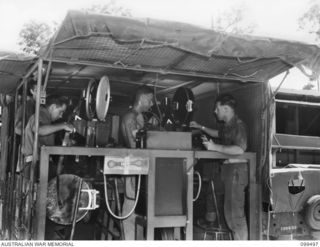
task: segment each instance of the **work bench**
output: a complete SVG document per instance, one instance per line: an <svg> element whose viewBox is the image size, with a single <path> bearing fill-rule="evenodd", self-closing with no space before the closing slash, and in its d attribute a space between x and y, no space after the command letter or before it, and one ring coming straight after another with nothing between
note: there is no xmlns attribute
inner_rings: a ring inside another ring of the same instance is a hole
<svg viewBox="0 0 320 247"><path fill-rule="evenodd" d="M198 159L207 159L211 160L218 159L229 159L231 156L211 151L175 150L135 149L109 148L75 147L47 146L41 147L39 191L37 195L36 214L36 229L35 238L42 241L45 237L46 211L46 207L48 180L49 162L50 155L94 156L107 157L105 156L122 157L139 157L149 160L149 168L147 176L147 200L146 198L147 205L145 218L146 236L147 240L154 240L154 228L163 227L185 227L185 236L186 240L193 240L193 168ZM161 203L168 203L169 211L174 209L166 215L163 211L163 207L159 206L159 200L157 193L162 194L157 187L161 181L157 181L157 174L162 173L157 167L169 168L165 163L172 163L176 168L184 173L182 181L185 181L184 192L181 196L181 200L185 203L181 208L174 206L170 209L170 202L166 201ZM232 158L236 158L248 160L249 173L250 177L249 182L249 206L250 210L249 221L249 239L259 239L256 224L257 217L259 214L259 210L257 198L256 175L256 154L247 152L242 155Z"/></svg>

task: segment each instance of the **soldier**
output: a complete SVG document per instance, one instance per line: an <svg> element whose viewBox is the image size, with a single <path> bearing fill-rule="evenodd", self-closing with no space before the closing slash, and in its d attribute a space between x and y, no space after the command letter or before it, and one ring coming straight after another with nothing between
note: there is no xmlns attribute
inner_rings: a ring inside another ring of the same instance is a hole
<svg viewBox="0 0 320 247"><path fill-rule="evenodd" d="M50 96L46 101L46 107L41 106L39 113L39 148L43 145L48 146L55 146L55 138L54 134L59 131L63 130L71 132L74 131L74 126L70 124L66 123L52 123L61 118L67 107L68 102L66 98L57 96ZM26 166L32 162L33 146L34 141L35 123L35 115L32 115L29 120L26 127L25 132L25 141L23 149L23 152L25 156L25 162ZM49 172L51 175L49 173L49 178L53 176L56 170L49 165Z"/></svg>
<svg viewBox="0 0 320 247"><path fill-rule="evenodd" d="M218 120L224 122L219 130L212 129L193 121L190 123L190 127L200 129L211 137L219 137L222 144L218 144L203 137L203 143L207 150L215 151L231 155L239 155L245 152L247 148L247 138L246 127L244 123L235 113L236 103L235 99L230 95L224 94L217 98L214 112ZM224 203L224 214L228 227L233 231L235 240L248 240L248 230L244 207L245 205L245 190L248 185L248 170L246 160L230 159L223 162L221 172L221 177L224 183L224 192L225 196Z"/></svg>

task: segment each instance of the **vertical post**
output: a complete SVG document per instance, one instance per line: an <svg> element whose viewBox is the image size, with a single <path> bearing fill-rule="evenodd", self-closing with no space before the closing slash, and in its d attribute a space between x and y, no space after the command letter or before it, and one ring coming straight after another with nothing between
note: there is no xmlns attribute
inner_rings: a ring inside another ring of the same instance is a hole
<svg viewBox="0 0 320 247"><path fill-rule="evenodd" d="M146 239L149 240L154 240L154 226L155 206L155 174L156 168L155 170L156 163L156 159L155 154L150 152L149 155L150 158L149 171L147 179L147 207L147 218L146 229L147 227L146 235Z"/></svg>
<svg viewBox="0 0 320 247"><path fill-rule="evenodd" d="M14 208L15 204L14 202L16 193L15 192L15 187L14 189L15 183L15 172L16 152L16 144L17 140L15 132L14 124L10 127L13 128L12 134L13 136L12 152L11 157L10 177L9 184L8 203L8 207L6 210L6 214L8 219L7 224L8 224L7 229L9 229L9 238L13 240L14 228L14 212L15 212ZM18 94L19 88L17 88L15 93L14 104L14 113L16 113L18 106Z"/></svg>
<svg viewBox="0 0 320 247"><path fill-rule="evenodd" d="M21 138L24 132L25 121L26 101L26 94L27 82L26 78L23 78L22 83L16 88L14 117L13 132L13 151L11 167L11 187L13 191L8 192L11 198L11 202L9 215L10 214L9 218L11 219L9 223L9 227L11 228L10 235L10 239L14 239L13 235L15 231L15 229L17 222L20 218L18 213L21 206L20 202L22 193L22 183L19 177L16 172L18 163L20 166L22 157L21 154L21 144L22 146ZM18 103L18 99L19 95L18 93L21 87L23 87L23 92L21 102L22 108L21 115L22 113L22 118L20 138L20 144L18 147L17 136L15 129L16 118L20 118L20 116L17 116Z"/></svg>
<svg viewBox="0 0 320 247"><path fill-rule="evenodd" d="M23 147L25 142L25 138L24 133L25 135L26 116L25 111L26 113L26 106L27 88L28 82L26 78L24 78L23 91L23 96L22 103L23 101L22 109L23 115L22 117L21 140L20 144L22 148ZM18 161L20 165L24 158L21 152L21 147L20 150L18 150L20 155L18 156L19 160Z"/></svg>
<svg viewBox="0 0 320 247"><path fill-rule="evenodd" d="M3 104L2 107L2 111L1 118L2 116L1 136L1 164L0 175L1 179L3 182L6 181L7 177L7 173L8 157L8 141L9 135L8 137L9 131L9 124L10 126L9 120L9 116L10 112L9 111L9 107L7 104ZM2 96L5 97L7 96Z"/></svg>
<svg viewBox="0 0 320 247"><path fill-rule="evenodd" d="M295 107L295 130L294 130L296 135L299 135L299 122L300 124L299 117L299 107L297 104ZM293 162L298 163L299 163L300 150L299 152L299 150L295 150L295 161Z"/></svg>
<svg viewBox="0 0 320 247"><path fill-rule="evenodd" d="M73 210L72 225L71 233L70 236L70 240L73 240L75 229L77 218L79 204L81 192L83 180L80 177L78 184L77 196L76 197L75 206ZM59 193L58 190L57 193Z"/></svg>
<svg viewBox="0 0 320 247"><path fill-rule="evenodd" d="M256 222L260 215L260 209L258 205L261 203L257 201L259 197L257 196L256 175L256 156L255 154L251 154L249 160L248 158L249 178L249 239L252 240L258 240L258 236L257 232L261 229L257 229Z"/></svg>
<svg viewBox="0 0 320 247"><path fill-rule="evenodd" d="M13 129L13 147L11 163L11 167L10 172L11 170L11 175L13 176L15 172L16 152L16 146L17 140L15 132L15 128L14 123L12 127ZM18 107L18 94L19 88L17 88L15 94L15 98L14 111L15 115ZM15 121L15 116L14 119Z"/></svg>
<svg viewBox="0 0 320 247"><path fill-rule="evenodd" d="M34 168L36 164L38 157L38 140L39 122L39 118L40 104L41 84L42 72L43 60L41 59L39 59L38 69L37 88L36 100L35 113L35 130L34 137L33 152L32 156L33 156L31 173L30 178L31 176L31 180L34 179Z"/></svg>
<svg viewBox="0 0 320 247"><path fill-rule="evenodd" d="M36 99L35 114L35 131L34 135L33 152L32 156L33 156L31 167L30 176L31 193L29 199L29 212L27 212L28 218L28 222L27 220L28 225L29 235L29 239L31 239L32 235L31 231L32 223L31 218L33 207L34 182L35 180L34 176L35 174L35 168L37 163L38 157L38 141L39 121L40 101L41 86L42 72L43 61L40 57L38 67L37 89ZM44 188L40 186L41 189L45 189Z"/></svg>
<svg viewBox="0 0 320 247"><path fill-rule="evenodd" d="M37 199L36 210L36 218L35 222L37 223L36 230L36 239L39 240L44 240L45 236L45 231L46 211L47 189L48 185L48 181L49 159L49 155L44 146L41 151L40 162L40 184L38 188L39 188Z"/></svg>
<svg viewBox="0 0 320 247"><path fill-rule="evenodd" d="M187 173L187 213L186 211L187 215L186 236L186 240L192 240L193 238L193 167L194 157L191 157L188 155L186 167Z"/></svg>

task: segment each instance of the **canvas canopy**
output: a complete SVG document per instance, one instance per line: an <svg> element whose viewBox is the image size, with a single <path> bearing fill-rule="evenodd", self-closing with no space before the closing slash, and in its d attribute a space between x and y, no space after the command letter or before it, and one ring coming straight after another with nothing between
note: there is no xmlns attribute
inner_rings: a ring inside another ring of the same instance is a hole
<svg viewBox="0 0 320 247"><path fill-rule="evenodd" d="M310 45L297 42L258 37L233 35L202 28L188 24L150 19L138 19L119 17L75 11L70 11L48 45L42 48L40 57L44 59L45 63L52 62L51 74L48 84L48 88L68 90L72 92L76 89L80 89L86 86L90 78L100 78L104 75L108 75L112 84L112 92L123 96L130 95L134 89L133 85L153 83L157 81L156 85L159 90L164 90L184 85L194 88L202 83L221 82L220 86L225 85L229 82L264 82L294 66L300 67L305 66L312 69L313 77L319 75L319 47L315 45ZM0 92L11 92L34 61L32 58L10 53L0 53L0 67L1 75ZM125 83L125 87L118 81ZM202 90L206 91L207 87Z"/></svg>
<svg viewBox="0 0 320 247"><path fill-rule="evenodd" d="M15 88L17 84L22 78L34 62L34 58L32 57L17 53L13 52L5 51L0 51L0 93L12 93L12 92Z"/></svg>
<svg viewBox="0 0 320 247"><path fill-rule="evenodd" d="M202 28L188 24L150 19L135 19L74 11L70 11L56 34L48 46L43 49L42 54L43 58L59 61L88 62L108 64L115 68L136 69L156 71L160 71L164 74L181 74L223 80L238 80L244 82L253 82L266 81L293 66L305 66L313 70L313 76L318 75L320 48L315 45L309 45L297 42L258 37L233 35Z"/></svg>

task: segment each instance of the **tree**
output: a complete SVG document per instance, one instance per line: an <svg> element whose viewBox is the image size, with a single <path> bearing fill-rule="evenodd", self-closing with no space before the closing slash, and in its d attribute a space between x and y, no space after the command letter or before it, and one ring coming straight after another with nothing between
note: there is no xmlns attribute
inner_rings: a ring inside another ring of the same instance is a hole
<svg viewBox="0 0 320 247"><path fill-rule="evenodd" d="M52 36L55 31L56 31L57 27L57 23L52 23L50 24L43 22L30 21L24 25L19 34L19 40L20 38L19 44L22 51L30 55L38 55L40 47L46 44ZM115 0L110 0L107 4L101 5L93 5L90 7L83 9L85 11L95 12L96 13L109 14L121 16L125 16L130 17L132 12L128 9L118 5Z"/></svg>
<svg viewBox="0 0 320 247"><path fill-rule="evenodd" d="M311 34L315 36L315 40L319 42L320 40L320 1L318 0L314 0L310 2L310 5L307 11L300 17L298 21L300 30L304 30Z"/></svg>
<svg viewBox="0 0 320 247"><path fill-rule="evenodd" d="M117 4L116 0L112 0L108 2L109 3L103 5L95 4L87 8L82 9L85 11L86 11L104 14L114 15L118 16L131 17L131 10Z"/></svg>
<svg viewBox="0 0 320 247"><path fill-rule="evenodd" d="M230 9L217 16L217 17L212 19L212 28L217 31L221 31L236 34L249 34L253 32L256 26L254 24L246 22L245 13L247 9L244 5L236 5Z"/></svg>
<svg viewBox="0 0 320 247"><path fill-rule="evenodd" d="M300 31L301 30L303 30L314 36L314 40L319 43L320 39L320 0L311 0L308 8L306 12L300 17L298 21ZM310 80L305 86L304 84L303 89L308 90L313 90L314 86ZM317 78L313 78L313 80L319 79ZM319 90L319 83L318 85L318 92Z"/></svg>
<svg viewBox="0 0 320 247"><path fill-rule="evenodd" d="M305 85L304 85L302 89L305 90L314 90L312 89L316 86L314 85L310 82L309 82Z"/></svg>
<svg viewBox="0 0 320 247"><path fill-rule="evenodd" d="M47 43L52 35L54 30L53 31L54 28L48 24L43 22L29 21L31 22L26 23L23 27L19 34L20 39L19 44L23 52L24 52L30 55L38 55L39 50L41 46Z"/></svg>

